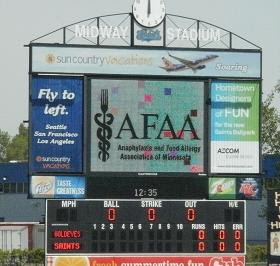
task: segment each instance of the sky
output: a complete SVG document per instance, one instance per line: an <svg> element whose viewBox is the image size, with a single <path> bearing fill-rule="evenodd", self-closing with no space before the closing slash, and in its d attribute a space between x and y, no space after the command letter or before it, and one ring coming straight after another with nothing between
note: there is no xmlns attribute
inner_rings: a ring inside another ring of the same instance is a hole
<svg viewBox="0 0 280 266"><path fill-rule="evenodd" d="M88 18L111 14L131 12L133 0L120 0L116 1L108 0L81 0L77 1L69 0L0 0L0 48L0 71L1 75L0 92L0 129L7 132L11 135L15 135L21 122L28 119L28 64L29 52L25 45L35 38L61 27ZM280 0L198 0L194 1L186 0L165 0L167 13L202 20L227 29L262 47L263 55L263 88L264 96L269 93L280 77L280 51L279 47L280 39L279 29L280 21L279 11L280 7Z"/></svg>

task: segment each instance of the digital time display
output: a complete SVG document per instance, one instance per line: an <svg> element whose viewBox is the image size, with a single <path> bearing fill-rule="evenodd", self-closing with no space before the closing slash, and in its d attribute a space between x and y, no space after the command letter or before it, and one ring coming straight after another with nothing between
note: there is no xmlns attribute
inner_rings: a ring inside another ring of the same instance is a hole
<svg viewBox="0 0 280 266"><path fill-rule="evenodd" d="M46 248L47 254L103 254L148 253L183 253L190 254L194 253L229 254L245 254L245 201L218 201L196 200L166 200L142 199L140 200L47 200L47 227Z"/></svg>

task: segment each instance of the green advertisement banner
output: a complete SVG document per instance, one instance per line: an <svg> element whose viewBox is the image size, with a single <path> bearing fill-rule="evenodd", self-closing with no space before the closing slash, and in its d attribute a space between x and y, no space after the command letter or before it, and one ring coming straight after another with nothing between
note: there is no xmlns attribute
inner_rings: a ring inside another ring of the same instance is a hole
<svg viewBox="0 0 280 266"><path fill-rule="evenodd" d="M214 81L211 85L211 173L259 173L259 139L260 89L259 83L255 81Z"/></svg>

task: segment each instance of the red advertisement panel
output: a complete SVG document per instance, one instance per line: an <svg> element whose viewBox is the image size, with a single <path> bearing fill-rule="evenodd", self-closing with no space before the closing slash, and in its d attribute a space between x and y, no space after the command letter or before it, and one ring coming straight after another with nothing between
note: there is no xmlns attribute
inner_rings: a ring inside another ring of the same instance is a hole
<svg viewBox="0 0 280 266"><path fill-rule="evenodd" d="M49 256L45 259L47 260L46 266L67 266L71 265L80 266L140 266L245 266L245 256L182 256L178 257L164 256L150 256L146 256L112 257L106 257L80 256Z"/></svg>

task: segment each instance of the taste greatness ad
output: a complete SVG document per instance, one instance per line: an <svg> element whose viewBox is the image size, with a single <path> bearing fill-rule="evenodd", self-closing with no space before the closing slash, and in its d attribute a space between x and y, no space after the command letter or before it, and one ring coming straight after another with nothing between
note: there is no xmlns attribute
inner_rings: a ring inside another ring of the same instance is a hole
<svg viewBox="0 0 280 266"><path fill-rule="evenodd" d="M258 82L248 81L241 82L229 81L216 81L211 83L211 173L259 173L259 125L260 123L259 118L260 90Z"/></svg>
<svg viewBox="0 0 280 266"><path fill-rule="evenodd" d="M143 266L245 266L245 256L199 256L165 257L156 257L151 256L147 257L131 257L92 257L68 256L52 257L46 257L47 262L46 263L47 266L67 266L71 265L84 266Z"/></svg>
<svg viewBox="0 0 280 266"><path fill-rule="evenodd" d="M91 150L90 159L92 172L146 172L151 173L166 172L199 173L204 171L204 82L149 80L127 80L91 79Z"/></svg>

